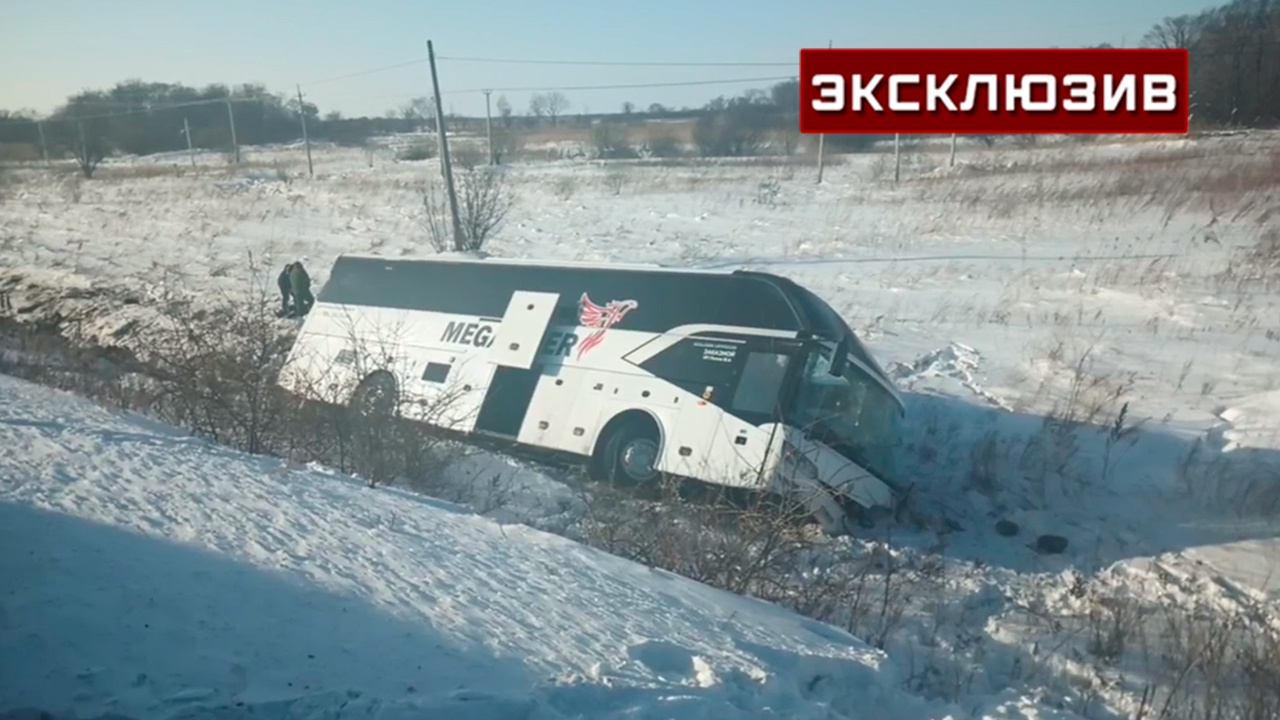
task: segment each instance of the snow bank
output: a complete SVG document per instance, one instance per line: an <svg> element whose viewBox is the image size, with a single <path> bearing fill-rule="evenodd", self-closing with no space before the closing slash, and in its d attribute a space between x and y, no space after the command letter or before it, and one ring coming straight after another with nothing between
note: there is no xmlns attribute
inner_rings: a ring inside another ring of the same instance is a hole
<svg viewBox="0 0 1280 720"><path fill-rule="evenodd" d="M394 491L371 491L341 476L226 451L148 421L113 414L66 395L6 378L0 380L0 441L8 450L0 461L0 587L6 588L0 618L0 694L8 707L30 706L82 717L111 712L145 720L195 716L342 717L850 717L917 718L942 716L896 688L900 680L885 656L838 629L520 526L505 526L449 505Z"/></svg>

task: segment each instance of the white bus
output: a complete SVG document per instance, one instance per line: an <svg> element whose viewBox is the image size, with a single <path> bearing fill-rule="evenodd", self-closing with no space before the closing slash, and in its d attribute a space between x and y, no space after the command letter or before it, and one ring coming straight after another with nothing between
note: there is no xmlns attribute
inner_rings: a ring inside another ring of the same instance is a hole
<svg viewBox="0 0 1280 720"><path fill-rule="evenodd" d="M895 500L894 454L905 406L896 387L842 318L817 296L789 279L761 272L685 270L654 266L441 258L409 259L352 254L339 256L304 321L279 379L286 390L322 401L361 404L387 399L381 410L478 440L502 439L523 450L577 456L596 480L647 484L664 474L715 484L797 495L828 532L844 532L860 509L891 508Z"/></svg>

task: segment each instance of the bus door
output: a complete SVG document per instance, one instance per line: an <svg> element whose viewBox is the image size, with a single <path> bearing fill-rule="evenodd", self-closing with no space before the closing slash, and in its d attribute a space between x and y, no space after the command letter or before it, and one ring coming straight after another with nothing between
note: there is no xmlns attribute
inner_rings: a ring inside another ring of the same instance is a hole
<svg viewBox="0 0 1280 720"><path fill-rule="evenodd" d="M481 401L470 430L514 438L518 435L543 370L536 361L559 298L557 293L515 291L510 301L479 371L484 375Z"/></svg>

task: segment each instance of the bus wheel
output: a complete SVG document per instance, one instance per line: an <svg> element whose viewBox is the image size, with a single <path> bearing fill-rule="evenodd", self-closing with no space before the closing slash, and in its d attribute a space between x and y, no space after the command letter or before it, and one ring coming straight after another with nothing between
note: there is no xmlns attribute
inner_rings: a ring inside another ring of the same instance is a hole
<svg viewBox="0 0 1280 720"><path fill-rule="evenodd" d="M362 380L353 392L348 404L357 414L361 415L385 418L394 414L396 407L396 385L394 377L388 372L380 371L371 374Z"/></svg>
<svg viewBox="0 0 1280 720"><path fill-rule="evenodd" d="M659 439L651 421L632 420L621 424L611 431L603 446L598 460L603 469L602 479L613 483L636 484L650 484L660 476L656 468L659 457Z"/></svg>

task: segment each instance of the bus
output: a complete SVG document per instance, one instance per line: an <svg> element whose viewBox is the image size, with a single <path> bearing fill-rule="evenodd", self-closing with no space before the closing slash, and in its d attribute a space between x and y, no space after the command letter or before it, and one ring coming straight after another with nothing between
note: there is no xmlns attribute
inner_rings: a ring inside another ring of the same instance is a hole
<svg viewBox="0 0 1280 720"><path fill-rule="evenodd" d="M763 272L678 269L654 265L614 265L461 257L396 258L346 253L337 257L287 356L278 381L287 391L316 400L350 405L423 423L471 440L501 440L524 452L553 454L580 462L594 480L644 485L665 476L795 497L828 532L847 533L870 513L892 509L899 490L894 458L906 407L899 390L840 315L814 293L788 278Z"/></svg>

